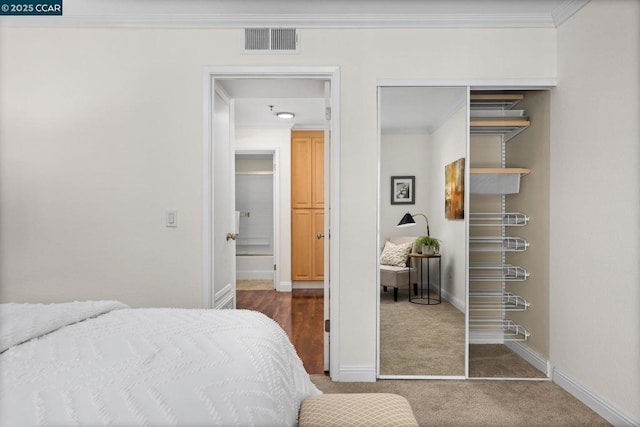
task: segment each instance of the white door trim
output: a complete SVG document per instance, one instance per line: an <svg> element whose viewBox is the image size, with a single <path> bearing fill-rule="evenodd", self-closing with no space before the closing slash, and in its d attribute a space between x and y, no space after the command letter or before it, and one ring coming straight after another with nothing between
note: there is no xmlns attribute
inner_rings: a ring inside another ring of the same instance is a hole
<svg viewBox="0 0 640 427"><path fill-rule="evenodd" d="M332 380L339 381L340 364L339 357L339 311L340 261L339 243L340 229L340 157L340 69L336 66L213 66L203 68L203 157L202 161L203 173L203 247L203 307L210 308L213 264L212 259L211 237L213 206L211 183L212 171L212 113L211 109L212 79L218 78L311 78L331 80L331 101L333 107L331 127L332 135L331 160L331 216L330 261L331 268L330 277L330 307L332 327L330 345L330 376ZM328 236L328 229L324 232Z"/></svg>

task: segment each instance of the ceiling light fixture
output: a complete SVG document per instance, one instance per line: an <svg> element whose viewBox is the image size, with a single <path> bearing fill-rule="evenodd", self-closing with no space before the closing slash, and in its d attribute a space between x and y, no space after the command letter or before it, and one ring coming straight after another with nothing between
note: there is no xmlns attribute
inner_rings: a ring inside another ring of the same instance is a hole
<svg viewBox="0 0 640 427"><path fill-rule="evenodd" d="M278 118L285 119L291 119L295 117L295 114L290 112L279 112L275 114Z"/></svg>

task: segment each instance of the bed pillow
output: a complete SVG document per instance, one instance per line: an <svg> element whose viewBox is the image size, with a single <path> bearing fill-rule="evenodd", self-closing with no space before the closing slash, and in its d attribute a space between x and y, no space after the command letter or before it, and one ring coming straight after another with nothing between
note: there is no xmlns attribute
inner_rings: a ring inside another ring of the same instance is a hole
<svg viewBox="0 0 640 427"><path fill-rule="evenodd" d="M409 242L398 244L397 245L388 241L387 241L383 249L380 259L380 264L385 265L402 267L406 267L406 261L411 250L413 242Z"/></svg>

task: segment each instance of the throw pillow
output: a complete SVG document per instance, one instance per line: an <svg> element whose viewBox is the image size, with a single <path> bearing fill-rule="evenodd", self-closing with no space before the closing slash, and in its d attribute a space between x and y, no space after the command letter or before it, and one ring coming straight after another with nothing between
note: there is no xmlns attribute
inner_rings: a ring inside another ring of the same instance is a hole
<svg viewBox="0 0 640 427"><path fill-rule="evenodd" d="M406 261L410 252L412 248L413 242L402 243L397 245L387 241L383 249L380 259L380 265L386 265L402 267L406 267Z"/></svg>

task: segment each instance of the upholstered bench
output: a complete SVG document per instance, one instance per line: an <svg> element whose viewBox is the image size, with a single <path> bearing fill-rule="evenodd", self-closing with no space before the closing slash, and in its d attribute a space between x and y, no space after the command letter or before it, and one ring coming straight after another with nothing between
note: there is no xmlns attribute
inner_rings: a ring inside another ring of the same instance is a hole
<svg viewBox="0 0 640 427"><path fill-rule="evenodd" d="M381 393L364 393L362 394L326 394L310 397L304 400L301 406L298 426L303 427L400 427L419 426L409 403L404 397L395 394Z"/></svg>

